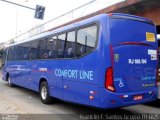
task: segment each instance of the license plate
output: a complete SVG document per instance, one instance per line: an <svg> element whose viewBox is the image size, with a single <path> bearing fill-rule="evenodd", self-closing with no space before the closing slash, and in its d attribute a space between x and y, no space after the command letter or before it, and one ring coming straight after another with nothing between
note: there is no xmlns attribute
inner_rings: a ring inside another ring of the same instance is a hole
<svg viewBox="0 0 160 120"><path fill-rule="evenodd" d="M138 100L142 100L143 98L143 96L141 95L136 95L135 97L134 95L134 100L137 101Z"/></svg>

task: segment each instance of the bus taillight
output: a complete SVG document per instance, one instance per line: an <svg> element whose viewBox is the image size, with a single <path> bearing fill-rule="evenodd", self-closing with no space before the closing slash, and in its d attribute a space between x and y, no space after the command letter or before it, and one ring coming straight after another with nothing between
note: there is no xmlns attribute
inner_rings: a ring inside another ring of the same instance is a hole
<svg viewBox="0 0 160 120"><path fill-rule="evenodd" d="M114 82L113 77L113 71L112 67L110 67L106 70L105 81L105 88L110 91L113 92L115 92Z"/></svg>

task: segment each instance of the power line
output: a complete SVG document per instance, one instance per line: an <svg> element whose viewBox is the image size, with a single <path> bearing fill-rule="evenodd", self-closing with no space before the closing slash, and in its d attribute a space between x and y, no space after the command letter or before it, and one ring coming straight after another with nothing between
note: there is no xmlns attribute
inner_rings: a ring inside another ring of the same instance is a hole
<svg viewBox="0 0 160 120"><path fill-rule="evenodd" d="M90 4L91 4L97 0L93 0L80 6L76 8L65 13L50 20L40 25L25 32L21 34L16 37L17 38L35 29L40 27L41 26L42 26L51 22L64 16L70 13L72 13L72 12L77 10L81 8Z"/></svg>
<svg viewBox="0 0 160 120"><path fill-rule="evenodd" d="M86 7L79 16L80 18L84 13L88 8L89 8L91 4L87 6Z"/></svg>
<svg viewBox="0 0 160 120"><path fill-rule="evenodd" d="M5 2L16 5L22 7L30 9L35 10L35 8L33 8L26 6L16 3L11 2L6 0L0 0L1 1Z"/></svg>
<svg viewBox="0 0 160 120"><path fill-rule="evenodd" d="M92 3L96 1L97 0L93 0L89 2L78 7L63 14L57 17L52 19L45 23L43 24L46 24L54 20L64 16L67 14L72 13L72 12L77 10L83 7Z"/></svg>

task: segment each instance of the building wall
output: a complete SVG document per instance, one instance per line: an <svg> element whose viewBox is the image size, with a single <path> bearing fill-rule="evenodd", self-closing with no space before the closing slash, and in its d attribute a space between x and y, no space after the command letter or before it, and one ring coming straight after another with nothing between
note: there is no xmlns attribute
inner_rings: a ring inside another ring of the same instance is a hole
<svg viewBox="0 0 160 120"><path fill-rule="evenodd" d="M135 15L142 16L148 18L154 22L154 24L158 26L159 24L160 26L160 7L155 7L151 9L146 9L146 10L135 14Z"/></svg>

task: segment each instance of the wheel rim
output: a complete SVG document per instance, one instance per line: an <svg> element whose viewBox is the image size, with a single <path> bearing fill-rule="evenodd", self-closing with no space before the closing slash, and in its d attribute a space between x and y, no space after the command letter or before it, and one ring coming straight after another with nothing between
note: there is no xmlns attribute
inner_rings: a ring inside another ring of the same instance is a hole
<svg viewBox="0 0 160 120"><path fill-rule="evenodd" d="M43 100L44 98L44 101L47 97L47 88L44 86L42 86L41 90L41 94Z"/></svg>

